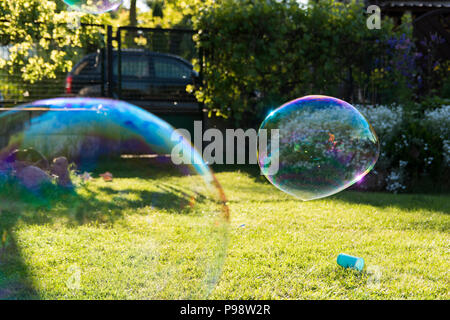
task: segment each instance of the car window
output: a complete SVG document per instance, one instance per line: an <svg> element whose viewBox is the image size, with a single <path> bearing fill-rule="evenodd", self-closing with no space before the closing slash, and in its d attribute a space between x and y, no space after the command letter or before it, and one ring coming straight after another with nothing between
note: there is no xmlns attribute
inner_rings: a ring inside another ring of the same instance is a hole
<svg viewBox="0 0 450 320"><path fill-rule="evenodd" d="M78 75L83 73L83 74L96 72L98 68L98 66L94 57L91 57L83 61L76 67L74 71L74 75Z"/></svg>
<svg viewBox="0 0 450 320"><path fill-rule="evenodd" d="M121 58L121 72L122 76L130 76L139 78L148 77L150 68L149 67L149 60L148 56L144 55L128 56L123 55ZM117 68L114 68L114 74L117 74Z"/></svg>
<svg viewBox="0 0 450 320"><path fill-rule="evenodd" d="M191 70L188 66L174 59L158 57L154 57L154 63L155 77L160 78L165 78L188 79L190 78Z"/></svg>

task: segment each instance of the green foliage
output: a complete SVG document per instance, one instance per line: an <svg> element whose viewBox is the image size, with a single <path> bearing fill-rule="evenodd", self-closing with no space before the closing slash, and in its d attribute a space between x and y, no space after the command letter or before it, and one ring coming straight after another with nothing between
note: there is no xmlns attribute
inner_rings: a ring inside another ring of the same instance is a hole
<svg viewBox="0 0 450 320"><path fill-rule="evenodd" d="M202 101L212 110L220 114L231 117L241 125L253 125L259 122L269 110L291 99L308 94L325 94L343 97L349 89L340 87L342 83L352 83L366 90L370 83L366 70L369 62L380 53L380 47L375 40L386 40L392 33L393 24L388 21L383 21L381 30L369 30L366 26L367 15L362 5L354 2L347 4L326 0L312 3L307 10L301 9L296 1L256 0L222 0L200 9L194 20L194 28L200 31L196 38L199 47L206 51L207 56L204 77L207 85L196 90L197 99Z"/></svg>
<svg viewBox="0 0 450 320"><path fill-rule="evenodd" d="M423 112L422 113L426 110L433 110L441 107L445 105L450 105L450 80L449 83L449 95L444 95L445 90L442 95L431 95L423 97L413 108L419 112Z"/></svg>
<svg viewBox="0 0 450 320"><path fill-rule="evenodd" d="M429 104L427 110L420 109L424 105L417 105L410 109L394 106L358 107L365 115L377 133L380 140L381 149L380 156L373 170L359 187L368 190L386 190L392 192L448 192L450 188L450 145L449 141L450 131L450 105L442 105L438 108ZM433 103L437 103L439 99L434 99Z"/></svg>
<svg viewBox="0 0 450 320"><path fill-rule="evenodd" d="M23 80L32 83L44 79L55 79L57 74L69 71L72 67L75 60L90 50L95 50L101 46L103 38L97 27L80 27L78 23L102 23L103 16L95 16L73 11L64 11L65 7L58 6L54 1L44 0L22 0L16 1L0 0L0 16L4 21L0 22L0 45L7 46L9 53L9 59L0 59L0 68L10 74L20 74Z"/></svg>
<svg viewBox="0 0 450 320"><path fill-rule="evenodd" d="M441 90L442 97L449 99L450 99L450 77L447 77L444 81L442 88L442 92Z"/></svg>
<svg viewBox="0 0 450 320"><path fill-rule="evenodd" d="M212 0L147 0L146 2L150 9L148 12L138 12L138 25L144 27L154 27L169 28L173 27L182 28L192 28L193 25L192 20L194 16L198 13L199 8L212 5L215 2Z"/></svg>
<svg viewBox="0 0 450 320"><path fill-rule="evenodd" d="M428 183L428 190L441 191L449 187L448 182L449 175L448 168L443 157L443 145L442 140L427 123L423 119L410 114L406 114L403 122L400 127L396 129L397 137L387 142L386 152L391 158L393 164L397 164L401 162L405 163L403 170L403 178L407 191L417 191L424 188Z"/></svg>

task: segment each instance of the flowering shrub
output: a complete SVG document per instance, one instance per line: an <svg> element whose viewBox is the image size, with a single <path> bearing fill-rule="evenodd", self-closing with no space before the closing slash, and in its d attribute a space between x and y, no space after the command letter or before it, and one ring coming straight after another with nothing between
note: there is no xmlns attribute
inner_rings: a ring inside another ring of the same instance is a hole
<svg viewBox="0 0 450 320"><path fill-rule="evenodd" d="M376 131L377 134L380 139L390 137L394 133L394 129L401 124L403 120L403 116L404 112L402 106L392 106L394 107L380 106L375 107L373 106L357 106L357 109L361 111L365 116Z"/></svg>
<svg viewBox="0 0 450 320"><path fill-rule="evenodd" d="M391 192L396 193L399 191L403 190L407 187L406 186L402 184L404 176L403 170L399 169L395 170L394 168L386 178L386 190Z"/></svg>
<svg viewBox="0 0 450 320"><path fill-rule="evenodd" d="M429 130L433 131L442 141L442 147L444 164L449 167L450 163L450 105L445 105L438 109L433 110L429 111L425 111L425 123Z"/></svg>
<svg viewBox="0 0 450 320"><path fill-rule="evenodd" d="M415 59L420 53L416 52L414 46L414 41L409 38L404 34L399 37L392 37L387 40L388 49L387 50L387 54L390 59L386 68L390 71L396 71L389 74L394 75L400 75L406 78L406 83L409 88L413 88L415 84L414 81L416 76L415 71L416 66Z"/></svg>
<svg viewBox="0 0 450 320"><path fill-rule="evenodd" d="M380 157L374 169L359 186L359 188L375 190L384 190L395 193L406 191L421 191L425 188L440 191L448 189L450 177L450 106L446 105L439 108L421 113L408 113L400 106L389 107L385 106L356 106L363 113L374 128L380 140Z"/></svg>

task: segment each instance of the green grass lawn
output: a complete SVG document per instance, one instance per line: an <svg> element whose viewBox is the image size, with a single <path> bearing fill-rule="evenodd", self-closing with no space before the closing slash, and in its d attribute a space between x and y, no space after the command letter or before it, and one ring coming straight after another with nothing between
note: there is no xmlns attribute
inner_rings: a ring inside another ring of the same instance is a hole
<svg viewBox="0 0 450 320"><path fill-rule="evenodd" d="M254 178L243 173L232 172L217 174L226 191L232 216L230 244L226 261L221 279L211 298L218 299L437 299L450 299L450 197L442 195L397 195L381 193L365 193L348 191L320 200L301 202L283 193L264 181L263 177ZM366 271L361 273L339 267L335 261L339 253L345 253L365 258Z"/></svg>
<svg viewBox="0 0 450 320"><path fill-rule="evenodd" d="M400 195L347 191L322 200L303 202L283 193L268 183L263 177L243 172L232 171L216 173L226 193L231 216L227 254L220 279L209 297L213 299L450 299L450 195ZM182 193L187 177L157 176L150 180L119 176L110 184L99 179L73 201L73 206L53 205L44 210L12 203L3 197L0 203L0 225L3 229L0 257L0 299L30 298L49 299L81 299L172 298L170 294L164 295L164 290L184 292L181 296L198 297L189 293L192 288L207 287L209 282L201 282L196 275L207 272L215 274L216 266L212 261L220 264L222 255L187 245L193 238L201 247L203 239L213 239L210 249L221 249L222 234L213 228L200 228L195 214L180 214L178 202L187 196L172 197L174 193ZM367 266L362 273L341 268L335 263L339 252L364 257ZM83 203L83 196L88 197L90 192L95 193L96 202L77 208L76 201ZM80 288L68 288L68 282L81 278ZM160 192L162 186L179 186L169 193ZM172 271L170 264L176 260L182 273ZM208 203L199 205L198 210L208 210ZM151 201L156 193L158 197L157 203Z"/></svg>

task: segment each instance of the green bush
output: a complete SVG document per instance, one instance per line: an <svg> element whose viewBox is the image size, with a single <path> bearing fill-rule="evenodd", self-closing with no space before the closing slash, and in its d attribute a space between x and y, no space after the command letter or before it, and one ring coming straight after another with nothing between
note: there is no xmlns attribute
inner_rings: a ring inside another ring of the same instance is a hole
<svg viewBox="0 0 450 320"><path fill-rule="evenodd" d="M326 0L315 2L306 10L302 9L295 0L278 1L274 0L219 0L214 5L204 7L195 18L194 26L199 32L196 39L198 46L204 50L207 56L204 68L204 78L206 85L196 89L196 95L210 110L233 120L235 125L246 126L256 126L270 110L289 100L308 94L325 94L343 98L354 94L344 85L358 87L365 91L370 85L371 70L367 68L375 57L379 57L384 47L380 45L396 34L392 31L393 25L388 21L383 21L381 30L369 30L366 26L367 15L363 6L354 2L347 4ZM386 86L394 90L400 87L391 84ZM400 95L393 91L392 96Z"/></svg>
<svg viewBox="0 0 450 320"><path fill-rule="evenodd" d="M450 105L442 105L432 110L427 110L423 112L409 111L399 106L392 107L382 106L370 107L357 106L367 118L379 136L380 144L380 156L374 169L359 187L371 190L384 190L392 192L441 192L450 191Z"/></svg>
<svg viewBox="0 0 450 320"><path fill-rule="evenodd" d="M77 60L87 53L93 52L103 44L104 38L100 32L101 28L94 26L79 26L74 23L101 24L106 17L85 14L76 11L68 12L65 4L47 0L20 0L14 1L0 0L0 16L2 20L0 24L0 46L6 46L8 53L8 57L0 57L0 70L16 77L28 84L32 84L47 79L56 79L59 74L69 72Z"/></svg>

